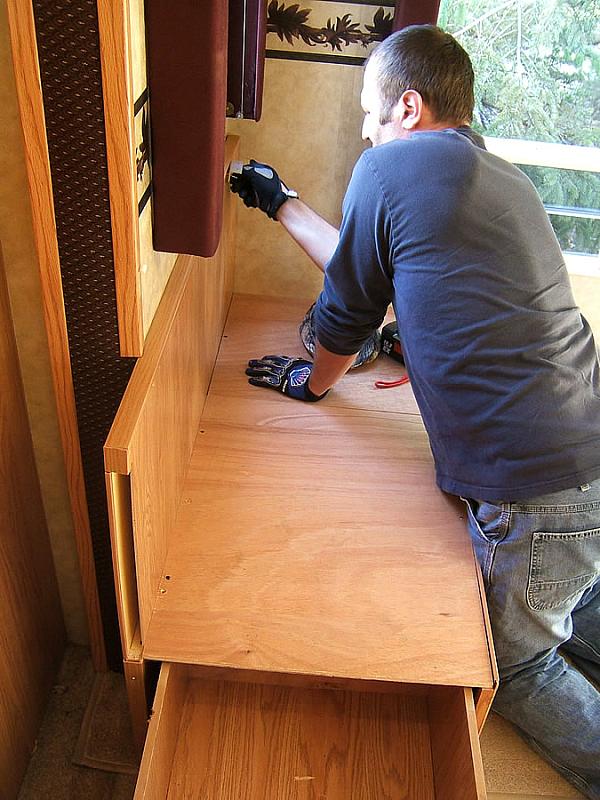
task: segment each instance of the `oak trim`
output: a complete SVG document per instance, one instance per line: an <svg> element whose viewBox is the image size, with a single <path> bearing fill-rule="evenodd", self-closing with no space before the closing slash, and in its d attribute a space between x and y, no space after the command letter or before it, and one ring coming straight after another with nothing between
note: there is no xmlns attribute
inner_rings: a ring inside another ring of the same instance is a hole
<svg viewBox="0 0 600 800"><path fill-rule="evenodd" d="M141 300L140 253L135 155L134 103L130 45L129 0L116 3L111 0L97 0L102 75L108 175L118 323L121 356L141 356L144 346L143 317Z"/></svg>
<svg viewBox="0 0 600 800"><path fill-rule="evenodd" d="M148 681L147 664L142 655L143 650L138 626L135 632L127 654L123 660L124 673L134 744L140 756L142 753L148 729L149 709L147 697L147 685Z"/></svg>
<svg viewBox="0 0 600 800"><path fill-rule="evenodd" d="M436 800L486 800L485 779L479 741L472 689L443 686L432 687L429 697L429 720L431 732L431 744Z"/></svg>
<svg viewBox="0 0 600 800"><path fill-rule="evenodd" d="M107 665L83 472L72 378L53 200L52 185L33 11L31 3L18 0L8 0L7 5L15 78L23 136L33 227L41 280L42 299L59 428L62 444L88 626L93 666L98 671L106 671Z"/></svg>
<svg viewBox="0 0 600 800"><path fill-rule="evenodd" d="M163 664L159 678L143 756L139 771L134 800L164 800L167 796L174 757L177 747L179 730L188 684L188 680L184 668L176 664Z"/></svg>
<svg viewBox="0 0 600 800"><path fill-rule="evenodd" d="M499 675L495 653L491 624L487 604L485 588L481 568L473 551L473 553L483 616L486 634L493 681L493 687L485 687L475 692L475 707L478 731L481 733L491 709L492 703L499 685Z"/></svg>

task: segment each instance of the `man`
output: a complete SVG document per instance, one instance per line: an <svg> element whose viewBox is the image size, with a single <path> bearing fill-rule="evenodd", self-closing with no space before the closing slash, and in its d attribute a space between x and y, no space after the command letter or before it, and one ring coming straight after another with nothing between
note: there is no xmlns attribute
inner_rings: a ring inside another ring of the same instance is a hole
<svg viewBox="0 0 600 800"><path fill-rule="evenodd" d="M281 355L249 362L250 381L304 401L319 401L345 372L364 341L381 323L389 302L393 302L407 368L430 440L440 489L467 498L470 532L484 574L501 681L494 708L518 727L525 738L587 797L600 800L600 608L600 369L591 330L574 302L560 248L536 192L524 173L486 151L481 140L469 127L473 106L473 71L468 56L452 37L433 26L413 26L388 37L367 61L361 100L365 115L362 135L374 145L358 159L346 194L339 233L288 191L272 168L252 161L233 184L248 206L257 206L281 223L325 273L324 288L314 309L318 342L314 363Z"/></svg>

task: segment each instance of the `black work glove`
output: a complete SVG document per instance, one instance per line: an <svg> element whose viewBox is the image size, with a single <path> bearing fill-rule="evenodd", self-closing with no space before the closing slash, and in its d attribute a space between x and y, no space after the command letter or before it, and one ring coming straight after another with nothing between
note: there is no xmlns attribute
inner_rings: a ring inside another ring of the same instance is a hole
<svg viewBox="0 0 600 800"><path fill-rule="evenodd" d="M289 188L283 183L274 169L270 166L251 159L249 163L243 166L242 173L233 173L230 177L230 188L234 193L238 193L247 207L258 208L264 212L272 219L276 219L276 213L284 202L290 197L298 197L297 193Z"/></svg>
<svg viewBox="0 0 600 800"><path fill-rule="evenodd" d="M261 386L274 389L292 398L310 402L315 402L321 399L327 394L328 390L321 395L316 395L308 388L308 382L313 366L312 362L301 358L276 355L268 355L258 359L249 361L246 374L250 376L249 383L256 386Z"/></svg>

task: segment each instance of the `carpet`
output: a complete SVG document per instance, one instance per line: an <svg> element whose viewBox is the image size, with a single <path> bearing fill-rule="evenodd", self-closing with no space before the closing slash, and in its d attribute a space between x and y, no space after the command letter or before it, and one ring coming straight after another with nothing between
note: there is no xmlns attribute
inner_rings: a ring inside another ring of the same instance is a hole
<svg viewBox="0 0 600 800"><path fill-rule="evenodd" d="M94 682L81 727L73 758L75 764L105 771L133 775L137 773L139 764L133 743L124 676L113 672L95 674Z"/></svg>
<svg viewBox="0 0 600 800"><path fill-rule="evenodd" d="M525 743L509 723L496 714L491 713L485 725L481 738L481 746L489 800L536 800L546 798L554 800L583 800L583 796Z"/></svg>

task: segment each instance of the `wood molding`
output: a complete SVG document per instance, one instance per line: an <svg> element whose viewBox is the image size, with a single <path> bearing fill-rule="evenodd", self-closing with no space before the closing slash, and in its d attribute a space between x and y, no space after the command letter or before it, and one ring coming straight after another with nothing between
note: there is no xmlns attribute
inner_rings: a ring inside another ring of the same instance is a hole
<svg viewBox="0 0 600 800"><path fill-rule="evenodd" d="M94 668L98 671L105 671L107 666L102 622L98 595L81 455L69 351L53 200L52 185L33 11L31 3L18 0L8 0L7 4L15 77L23 135L33 226L40 272L43 305L59 426L63 450L90 640L90 646Z"/></svg>
<svg viewBox="0 0 600 800"><path fill-rule="evenodd" d="M481 733L491 709L492 703L500 682L494 645L490 618L487 603L485 588L481 568L473 550L473 557L477 576L489 653L489 657L492 670L493 683L493 687L480 689L475 694L475 706L478 730Z"/></svg>
<svg viewBox="0 0 600 800"><path fill-rule="evenodd" d="M65 633L55 572L36 467L5 273L0 245L0 373L2 377L2 399L0 403L0 594L2 601L0 608L0 718L0 796L6 799L16 797L37 737L47 700L64 651Z"/></svg>
<svg viewBox="0 0 600 800"><path fill-rule="evenodd" d="M116 3L111 0L97 0L102 72L110 203L120 351L122 356L140 356L143 351L144 341L141 296L137 186L135 166L134 101L131 69L129 0Z"/></svg>
<svg viewBox="0 0 600 800"><path fill-rule="evenodd" d="M150 720L144 753L140 767L134 800L162 800L167 797L173 760L177 747L179 731L188 685L188 680L183 666L174 664L164 664L161 669L153 705L153 712Z"/></svg>

